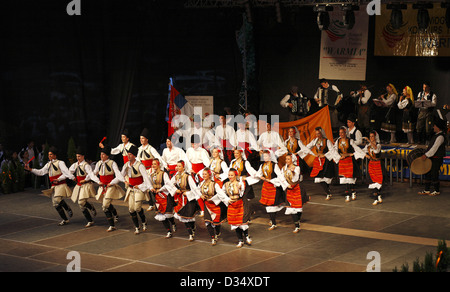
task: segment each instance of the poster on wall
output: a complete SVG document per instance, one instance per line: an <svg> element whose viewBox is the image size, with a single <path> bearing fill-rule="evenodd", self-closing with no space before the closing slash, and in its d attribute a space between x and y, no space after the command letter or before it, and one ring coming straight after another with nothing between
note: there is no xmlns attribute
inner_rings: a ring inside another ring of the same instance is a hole
<svg viewBox="0 0 450 292"><path fill-rule="evenodd" d="M408 4L406 9L401 10L402 14L402 22L398 27L394 28L390 22L392 10L387 9L385 4L381 6L381 15L376 16L375 29L375 46L374 54L377 56L423 56L425 57L450 56L450 29L447 28L445 19L446 9L441 8L440 3L434 3L433 9L428 9L428 14L430 19L428 28L424 30L419 30L417 19L418 9L413 9L412 4Z"/></svg>
<svg viewBox="0 0 450 292"><path fill-rule="evenodd" d="M330 20L330 24L327 30L322 31L321 40L320 62L319 73L319 79L323 78L337 80L350 80L365 81L366 77L367 48L369 16L366 11L366 6L361 6L358 11L354 11L355 17L355 23L353 28L349 29L345 27L343 20L345 12L339 9L329 12Z"/></svg>
<svg viewBox="0 0 450 292"><path fill-rule="evenodd" d="M186 100L194 107L194 115L199 115L204 119L206 116L211 115L214 113L214 100L213 96L185 96Z"/></svg>

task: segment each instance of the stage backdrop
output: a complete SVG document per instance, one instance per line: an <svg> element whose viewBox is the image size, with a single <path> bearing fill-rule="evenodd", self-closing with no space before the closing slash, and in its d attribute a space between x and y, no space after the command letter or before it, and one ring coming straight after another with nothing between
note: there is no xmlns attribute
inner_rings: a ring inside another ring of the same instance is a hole
<svg viewBox="0 0 450 292"><path fill-rule="evenodd" d="M288 129L291 127L296 127L299 131L300 135L300 139L303 143L305 145L309 144L315 137L315 127L321 127L323 128L328 139L332 142L334 142L333 139L331 123L329 111L328 106L327 106L313 114L306 117L302 119L290 122L286 122L275 124L275 128L278 126L279 133L285 141L288 137ZM312 167L314 157L308 154L304 159L307 164Z"/></svg>
<svg viewBox="0 0 450 292"><path fill-rule="evenodd" d="M430 18L429 27L423 31L419 31L417 23L417 16L418 10L412 8L412 4L408 4L406 10L402 10L403 20L401 27L395 30L390 23L391 10L386 9L386 5L382 5L381 15L376 16L375 43L375 56L427 56L431 57L440 56L450 56L450 29L447 28L445 18L446 9L440 8L440 3L434 3L434 9L428 9Z"/></svg>
<svg viewBox="0 0 450 292"><path fill-rule="evenodd" d="M323 78L337 80L355 80L362 81L366 80L367 45L368 39L368 31L369 17L366 11L366 6L361 6L359 11L355 11L355 23L352 29L345 28L343 21L344 12L339 9L336 9L329 13L330 19L330 24L328 30L322 31L321 38L320 63L319 70L319 79Z"/></svg>

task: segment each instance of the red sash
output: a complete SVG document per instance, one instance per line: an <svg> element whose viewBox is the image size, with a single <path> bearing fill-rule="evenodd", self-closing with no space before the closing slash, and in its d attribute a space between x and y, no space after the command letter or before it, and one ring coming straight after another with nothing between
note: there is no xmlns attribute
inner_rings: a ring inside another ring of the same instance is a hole
<svg viewBox="0 0 450 292"><path fill-rule="evenodd" d="M150 160L141 160L141 162L145 167L147 170L151 168L152 166L153 159L148 159Z"/></svg>
<svg viewBox="0 0 450 292"><path fill-rule="evenodd" d="M123 160L125 165L129 160L128 155L123 155Z"/></svg>
<svg viewBox="0 0 450 292"><path fill-rule="evenodd" d="M61 184L66 184L66 181L65 180L59 181L56 180L62 175L60 173L60 175L49 177L50 181L52 185L52 186L63 185Z"/></svg>
<svg viewBox="0 0 450 292"><path fill-rule="evenodd" d="M82 184L81 181L84 180L85 180L86 176L76 176L77 184L79 186L83 185Z"/></svg>
<svg viewBox="0 0 450 292"><path fill-rule="evenodd" d="M99 178L102 184L104 185L108 185L115 177L115 175L111 174L113 175L103 175L105 176L100 175Z"/></svg>
<svg viewBox="0 0 450 292"><path fill-rule="evenodd" d="M134 187L135 186L137 186L143 183L143 177L141 176L139 177L131 178L130 176L129 180L129 184Z"/></svg>
<svg viewBox="0 0 450 292"><path fill-rule="evenodd" d="M175 176L176 172L176 166L178 165L174 164L176 165L168 165L169 173L169 177L172 178L174 174Z"/></svg>

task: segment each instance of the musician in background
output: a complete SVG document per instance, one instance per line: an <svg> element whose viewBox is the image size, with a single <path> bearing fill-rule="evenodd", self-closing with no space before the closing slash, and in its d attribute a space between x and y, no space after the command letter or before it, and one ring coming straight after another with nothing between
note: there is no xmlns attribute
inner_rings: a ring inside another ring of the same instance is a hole
<svg viewBox="0 0 450 292"><path fill-rule="evenodd" d="M390 133L390 139L389 143L391 144L396 143L397 120L398 110L397 104L398 100L398 92L393 84L389 83L386 87L386 93L379 97L377 105L383 108L383 113L385 113L383 121L381 124L381 130L385 132Z"/></svg>
<svg viewBox="0 0 450 292"><path fill-rule="evenodd" d="M310 106L310 102L309 102L307 97L302 95L298 90L298 86L292 86L290 92L280 101L280 105L288 110L289 116L289 121L294 121L302 118L307 115Z"/></svg>
<svg viewBox="0 0 450 292"><path fill-rule="evenodd" d="M361 84L359 91L351 91L350 94L354 101L357 106L357 113L358 125L362 133L366 135L368 130L370 126L370 106L369 101L372 95L365 84Z"/></svg>
<svg viewBox="0 0 450 292"><path fill-rule="evenodd" d="M430 159L432 163L431 170L425 174L425 190L417 194L422 195L429 195L434 196L440 194L440 185L439 176L440 168L443 163L443 158L446 154L445 146L446 142L445 132L447 128L447 123L441 114L439 110L434 117L434 123L433 128L434 134L430 141L427 151L420 159L424 160L428 158ZM435 191L431 192L431 184L434 188Z"/></svg>
<svg viewBox="0 0 450 292"><path fill-rule="evenodd" d="M430 139L433 131L433 120L432 122L433 115L433 111L436 106L437 100L436 94L431 91L430 83L424 81L423 86L423 90L418 94L417 99L415 103L415 107L419 109L416 128L418 136L418 144L425 144L428 139Z"/></svg>
<svg viewBox="0 0 450 292"><path fill-rule="evenodd" d="M336 109L336 105L342 100L343 96L338 88L334 85L330 85L326 79L320 79L320 85L315 93L314 98L319 108L320 109L328 105L330 114L331 123L333 128L333 132L337 132L338 128L343 125L338 119L338 112Z"/></svg>

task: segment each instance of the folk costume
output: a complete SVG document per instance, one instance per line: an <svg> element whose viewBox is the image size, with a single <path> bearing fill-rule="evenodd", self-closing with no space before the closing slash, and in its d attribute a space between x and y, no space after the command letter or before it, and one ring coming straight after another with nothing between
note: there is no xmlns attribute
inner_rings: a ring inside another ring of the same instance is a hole
<svg viewBox="0 0 450 292"><path fill-rule="evenodd" d="M222 190L219 184L215 182L211 179L212 173L209 169L203 171L209 171L209 179L202 181L199 185L199 190L200 194L205 206L204 211L204 220L208 231L211 237L211 244L214 245L216 244L221 232L220 233L221 224L226 220L227 216L227 210L226 206L223 202L225 194Z"/></svg>
<svg viewBox="0 0 450 292"><path fill-rule="evenodd" d="M142 162L132 158L122 167L121 175L125 178L126 190L126 194L123 202L128 202L129 212L135 227L135 234L140 234L140 228L138 216L141 220L143 232L147 230L147 224L146 219L142 205L144 201L150 201L148 191L152 188L145 165ZM130 153L137 157L138 153L138 149L135 145L129 148L129 153Z"/></svg>
<svg viewBox="0 0 450 292"><path fill-rule="evenodd" d="M331 194L330 185L335 174L335 167L333 159L334 153L334 147L331 141L327 139L327 138L323 129L319 128L320 133L321 131L321 138L317 137L307 144L304 150L300 152L300 157L303 158L309 154L314 156L313 165L310 175L310 177L314 178L314 182L321 185L326 195L326 200L330 200L332 196Z"/></svg>
<svg viewBox="0 0 450 292"><path fill-rule="evenodd" d="M281 171L280 182L283 190L285 191L286 215L291 215L295 226L293 233L298 233L300 230L300 221L303 209L302 192L303 191L300 186L301 178L301 171L300 167L295 164L296 156L291 154L293 164L289 166L286 164L282 167Z"/></svg>
<svg viewBox="0 0 450 292"><path fill-rule="evenodd" d="M159 154L157 150L149 144L147 143L142 145L138 148L138 152L136 156L139 161L145 166L145 168L149 174L152 170L152 162L155 158L159 160L162 167L166 167L166 164ZM149 139L149 133L148 129L144 128L140 136L146 138L144 139Z"/></svg>
<svg viewBox="0 0 450 292"><path fill-rule="evenodd" d="M404 88L404 92L400 98L400 100L397 105L402 112L402 128L403 132L407 134L408 142L410 144L414 144L413 138L413 134L415 127L415 117L413 113L414 105L414 97L411 89L408 85ZM406 96L405 94L406 91Z"/></svg>
<svg viewBox="0 0 450 292"><path fill-rule="evenodd" d="M365 153L358 147L353 139L347 137L347 127L341 127L339 131L345 131L345 138L339 137L336 141L334 146L335 148L335 153L337 153L334 158L335 161L338 165L338 171L340 184L346 184L345 197L345 201L348 202L350 201L350 192L351 194L351 200L356 200L356 192L354 186L358 177L361 177L361 170L359 165L356 160L364 157Z"/></svg>
<svg viewBox="0 0 450 292"><path fill-rule="evenodd" d="M91 180L92 175L92 169L89 163L87 163L83 158L83 161L73 163L69 169L69 171L72 175L71 179L73 179L77 182L73 189L71 198L74 203L78 203L81 210L87 221L86 227L91 227L94 223L92 216L96 216L96 210L93 205L88 202L88 198L94 198L96 193L93 184ZM85 153L79 146L75 154L81 155L84 157Z"/></svg>
<svg viewBox="0 0 450 292"><path fill-rule="evenodd" d="M43 176L48 174L51 185L52 193L52 201L53 205L62 219L63 219L59 224L60 226L65 225L69 222L65 212L71 217L74 215L71 209L64 200L64 198L72 197L72 190L67 186L66 179L72 176L69 171L66 165L63 161L57 159L53 159L46 164L43 168L39 169L31 169L31 173L38 176ZM54 147L50 147L49 151L55 155L57 155L58 150Z"/></svg>
<svg viewBox="0 0 450 292"><path fill-rule="evenodd" d="M263 153L264 162L262 162L255 176L263 180L260 203L266 208L266 212L269 214L270 220L270 226L269 230L273 230L277 227L276 222L276 213L282 209L283 209L285 200L283 190L281 186L280 179L282 175L278 165L277 159L274 153L266 149Z"/></svg>
<svg viewBox="0 0 450 292"><path fill-rule="evenodd" d="M176 166L178 161L183 160L186 164L188 161L185 151L179 147L173 146L171 142L170 143L171 147L167 147L163 149L162 156L162 161L164 161L166 169L168 172L170 178L172 178L176 173ZM166 146L167 144L169 142L166 142ZM170 138L167 139L170 141Z"/></svg>
<svg viewBox="0 0 450 292"><path fill-rule="evenodd" d="M289 131L294 130L294 134L293 136L289 136L284 142L287 152L288 155L294 155L295 157L295 164L300 167L301 173L301 175L304 175L310 173L310 168L304 160L300 156L301 153L306 151L306 147L303 143L300 138L300 134L297 128L296 127L292 127Z"/></svg>
<svg viewBox="0 0 450 292"><path fill-rule="evenodd" d="M176 230L176 225L174 219L174 209L175 203L174 198L170 193L175 193L176 189L172 184L169 176L167 172L163 171L157 166L157 169L150 174L150 179L152 186L151 191L154 195L155 199L156 212L155 219L158 221L162 222L167 231L166 238L170 238Z"/></svg>
<svg viewBox="0 0 450 292"><path fill-rule="evenodd" d="M440 194L440 186L439 175L440 169L443 163L443 158L446 154L445 146L447 142L447 140L444 132L447 128L446 120L443 119L442 114L438 110L438 115L434 116L434 128L435 133L432 137L426 152L424 155L425 157L430 159L432 163L431 168L429 172L425 174L425 190L418 193L421 195L430 195L432 196ZM431 193L431 188L432 184L435 190Z"/></svg>
<svg viewBox="0 0 450 292"><path fill-rule="evenodd" d="M416 128L418 136L418 143L424 143L433 136L433 111L437 104L437 97L435 93L430 89L430 83L425 82L423 91L419 92L416 101L414 105L418 110L418 114Z"/></svg>
<svg viewBox="0 0 450 292"><path fill-rule="evenodd" d="M235 230L238 240L237 247L241 248L244 244L244 240L249 245L251 245L252 241L248 234L249 227L248 223L250 219L250 209L249 202L244 196L246 186L242 179L232 181L228 181L223 185L222 190L228 196L223 200L227 207L227 219L228 223L231 227L231 230ZM234 171L237 179L239 172L231 168L230 171Z"/></svg>
<svg viewBox="0 0 450 292"><path fill-rule="evenodd" d="M379 97L383 99L384 106L387 108L387 112L385 116L384 115L384 120L381 124L381 130L390 133L390 143L396 143L396 139L395 134L397 129L397 125L396 121L397 117L397 107L398 93L396 89L392 83L388 85L392 90L390 94L389 92Z"/></svg>
<svg viewBox="0 0 450 292"><path fill-rule="evenodd" d="M374 143L370 142L365 147L363 150L366 154L369 161L368 166L368 172L372 183L369 184L368 188L374 190L373 195L376 198L372 205L376 205L382 203L382 198L381 191L383 183L383 176L384 171L383 164L381 160L381 146L378 135L374 130L373 132L375 135L375 139Z"/></svg>
<svg viewBox="0 0 450 292"><path fill-rule="evenodd" d="M91 179L99 185L96 197L97 200L102 200L102 208L107 220L109 224L108 232L116 230L115 224L118 220L118 215L116 210L111 201L121 199L125 195L125 191L118 185L120 182L124 182L124 178L121 173L116 162L109 159L111 149L108 145L100 150L108 157L107 159L98 161L93 172Z"/></svg>
<svg viewBox="0 0 450 292"><path fill-rule="evenodd" d="M236 158L236 153L234 159L230 163L228 169L234 168L237 172L238 179L241 179L245 185L244 197L247 199L252 199L255 197L254 192L252 185L258 182L260 180L255 177L257 171L251 166L250 162L246 160L245 152L244 149L238 147L234 149L239 151L240 155Z"/></svg>
<svg viewBox="0 0 450 292"><path fill-rule="evenodd" d="M123 161L124 165L127 161L128 163L128 154L130 147L134 145L134 144L128 141L129 142L119 144L118 146L110 149L110 155L114 155L121 154L123 158ZM128 139L129 134L127 129L125 129L122 133L122 135L126 136Z"/></svg>
<svg viewBox="0 0 450 292"><path fill-rule="evenodd" d="M234 128L227 124L226 123L226 114L224 113L220 115L220 116L222 124L217 126L215 130L215 136L220 145L223 150L224 154L224 159L226 163L230 163L230 162L233 158L233 150L236 145L237 145L236 140L236 134Z"/></svg>
<svg viewBox="0 0 450 292"><path fill-rule="evenodd" d="M174 199L175 204L174 211L174 217L185 224L187 230L189 235L189 240L192 241L194 240L195 232L195 216L200 210L197 200L200 196L198 193L198 188L192 176L186 171L177 172L177 174L171 178L171 184L176 187L171 193Z"/></svg>

